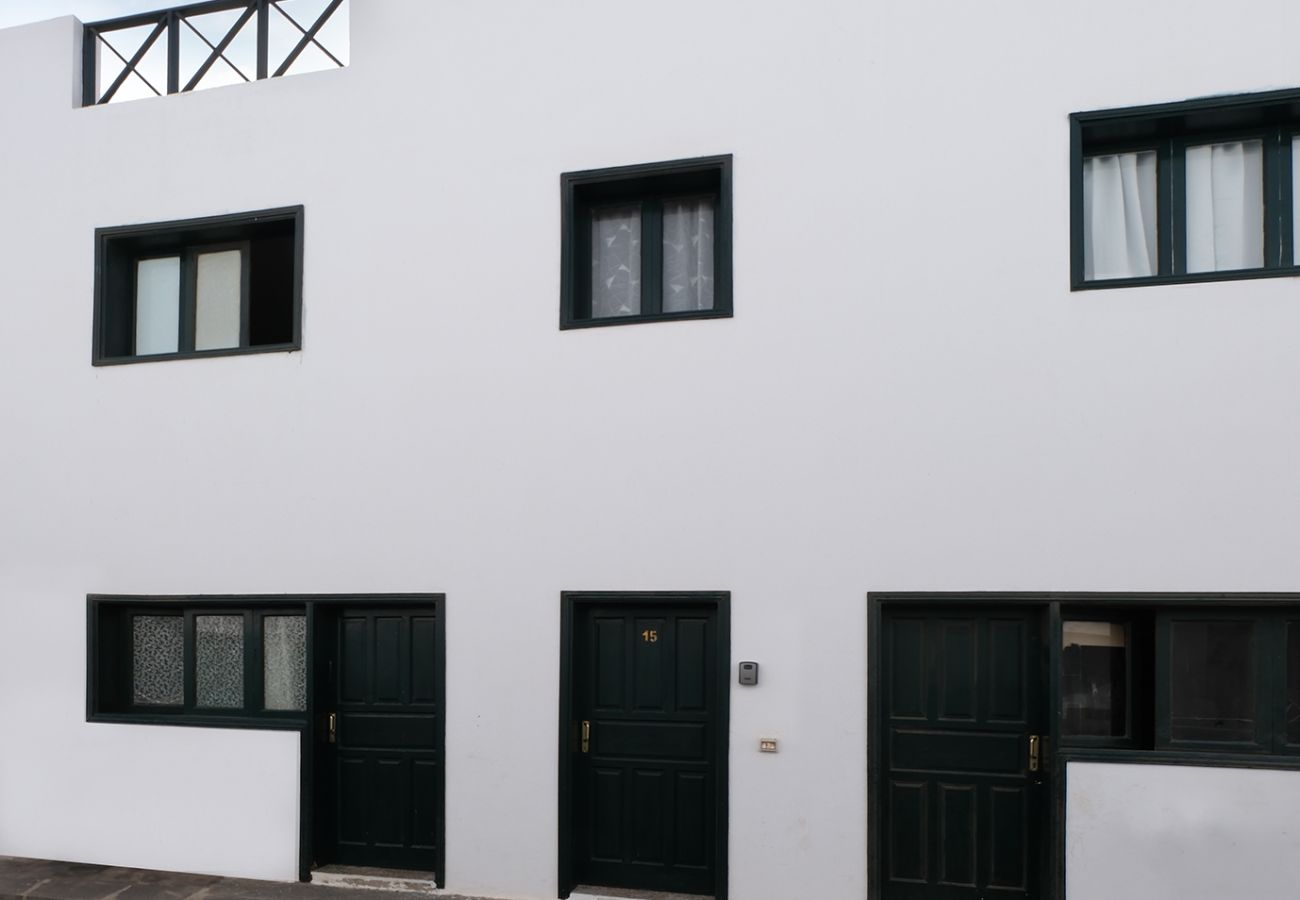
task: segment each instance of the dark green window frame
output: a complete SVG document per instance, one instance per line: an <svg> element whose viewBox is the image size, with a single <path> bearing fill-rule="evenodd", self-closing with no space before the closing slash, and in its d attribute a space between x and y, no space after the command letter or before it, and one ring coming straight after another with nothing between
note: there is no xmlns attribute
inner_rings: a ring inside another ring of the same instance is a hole
<svg viewBox="0 0 1300 900"><path fill-rule="evenodd" d="M155 724L232 725L259 727L301 728L308 719L306 704L299 710L265 709L264 626L267 616L303 616L306 628L306 607L303 602L243 599L234 600L197 598L190 602L160 601L156 603L91 597L89 603L87 721L126 721ZM241 706L228 708L199 705L197 696L196 641L195 618L202 616L240 616L243 629L243 701ZM181 620L183 697L179 704L137 703L134 694L134 620L136 616L169 617Z"/></svg>
<svg viewBox="0 0 1300 900"><path fill-rule="evenodd" d="M561 330L569 329L688 319L726 318L732 316L732 156L727 155L564 173L561 177ZM712 309L669 312L662 311L662 206L666 200L709 197L714 203L714 292ZM597 207L635 203L642 206L641 311L636 314L602 317L591 316L591 211Z"/></svg>
<svg viewBox="0 0 1300 900"><path fill-rule="evenodd" d="M1296 224L1293 219L1292 141L1300 138L1300 88L1281 91L1214 97L1175 103L1074 113L1070 116L1071 290L1086 290L1300 275L1294 252ZM1205 272L1187 272L1185 159L1188 146L1249 140L1263 141L1264 258L1261 267ZM1157 274L1150 276L1085 280L1083 160L1100 155L1153 150L1157 159Z"/></svg>
<svg viewBox="0 0 1300 900"><path fill-rule="evenodd" d="M1300 726L1294 729L1296 741L1288 740L1288 719L1300 715L1300 665L1289 665L1288 640L1293 628L1300 644L1300 606L1254 606L1244 603L1148 606L1107 605L1063 606L1061 622L1096 621L1127 625L1129 635L1127 692L1128 726L1124 735L1103 737L1067 733L1063 711L1060 741L1065 748L1148 752L1164 756L1181 756L1202 761L1228 757L1300 757ZM1174 628L1180 623L1225 623L1250 625L1252 640L1248 688L1255 709L1251 736L1242 739L1178 738L1173 731L1174 695L1176 683Z"/></svg>
<svg viewBox="0 0 1300 900"><path fill-rule="evenodd" d="M96 366L301 350L301 326L304 207L297 206L184 220L102 228L95 230L95 286L93 324L92 364ZM242 256L239 347L195 350L196 260L199 253L238 249ZM137 265L141 260L180 257L179 331L176 352L136 354L136 317Z"/></svg>

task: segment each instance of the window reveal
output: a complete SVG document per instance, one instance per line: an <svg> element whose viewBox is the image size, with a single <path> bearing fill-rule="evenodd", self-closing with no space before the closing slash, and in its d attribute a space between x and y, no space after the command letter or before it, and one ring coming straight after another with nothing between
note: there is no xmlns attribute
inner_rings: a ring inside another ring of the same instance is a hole
<svg viewBox="0 0 1300 900"><path fill-rule="evenodd" d="M731 310L730 191L730 156L564 174L562 178L563 212L561 328L655 320L730 316Z"/></svg>
<svg viewBox="0 0 1300 900"><path fill-rule="evenodd" d="M297 349L300 345L302 225L302 207L227 216L96 230L95 365L207 355Z"/></svg>
<svg viewBox="0 0 1300 900"><path fill-rule="evenodd" d="M1300 153L1300 91L1294 90L1072 114L1072 284L1074 289L1296 274L1297 244L1300 240L1300 194L1292 184Z"/></svg>

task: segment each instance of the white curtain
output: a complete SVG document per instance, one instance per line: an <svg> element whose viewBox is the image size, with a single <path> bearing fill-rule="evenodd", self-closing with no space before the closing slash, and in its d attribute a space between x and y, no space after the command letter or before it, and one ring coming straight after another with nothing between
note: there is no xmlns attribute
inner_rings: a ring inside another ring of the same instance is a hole
<svg viewBox="0 0 1300 900"><path fill-rule="evenodd" d="M663 210L663 312L670 312L713 309L714 299L713 205L711 201L695 199L666 201Z"/></svg>
<svg viewBox="0 0 1300 900"><path fill-rule="evenodd" d="M639 314L641 307L640 297L641 277L641 213L639 204L593 210L591 226L592 248L592 283L591 316L597 318Z"/></svg>
<svg viewBox="0 0 1300 900"><path fill-rule="evenodd" d="M1187 272L1202 272L1263 267L1263 154L1261 141L1247 141L1189 147L1186 151L1187 249Z"/></svg>
<svg viewBox="0 0 1300 900"><path fill-rule="evenodd" d="M1083 174L1084 212L1084 276L1087 280L1149 276L1157 274L1156 216L1157 198L1157 159L1154 150L1092 157L1084 160Z"/></svg>

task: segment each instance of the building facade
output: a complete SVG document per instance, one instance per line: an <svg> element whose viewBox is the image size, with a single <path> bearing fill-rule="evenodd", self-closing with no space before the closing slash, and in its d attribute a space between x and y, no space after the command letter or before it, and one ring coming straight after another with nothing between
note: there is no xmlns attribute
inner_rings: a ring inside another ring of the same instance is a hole
<svg viewBox="0 0 1300 900"><path fill-rule="evenodd" d="M578 885L653 887L736 898L1160 897L1287 896L1296 882L1300 764L1300 418L1293 130L1300 135L1300 75L1289 48L1300 10L1269 0L1228 21L1199 3L1095 4L1085 14L1017 0L999 5L691 2L629 4L359 0L348 5L346 67L100 104L114 82L83 23L69 17L0 31L0 611L0 854L293 881L328 860L431 869L448 890L514 899L565 896ZM277 12L253 1L246 25Z"/></svg>

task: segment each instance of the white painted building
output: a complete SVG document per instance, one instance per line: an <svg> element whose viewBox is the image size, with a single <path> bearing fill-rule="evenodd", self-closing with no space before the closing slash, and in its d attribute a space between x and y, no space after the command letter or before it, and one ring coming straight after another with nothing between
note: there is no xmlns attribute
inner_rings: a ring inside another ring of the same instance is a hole
<svg viewBox="0 0 1300 900"><path fill-rule="evenodd" d="M1101 1L1082 11L1034 3L515 2L362 0L349 4L345 68L84 107L83 23L65 17L0 33L0 854L289 880L330 859L410 850L450 890L516 899L564 896L575 884L667 885L748 900L959 897L1200 898L1293 896L1300 869L1300 528L1300 324L1291 131L1300 132L1295 3L1255 0L1230 19L1203 3ZM347 660L356 647L371 655L354 685ZM740 684L742 661L759 662L757 685Z"/></svg>

